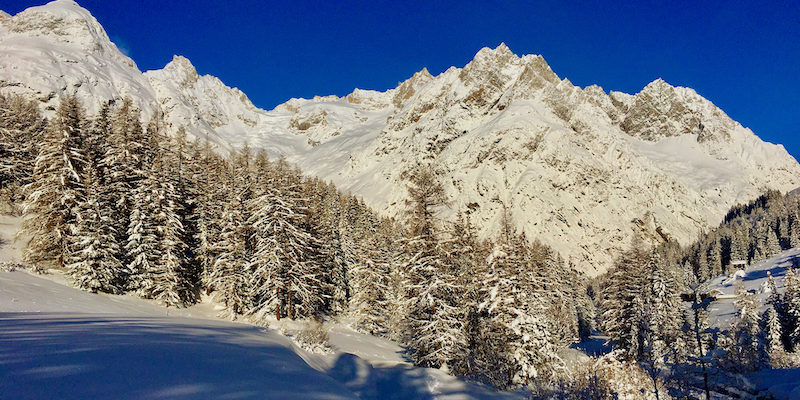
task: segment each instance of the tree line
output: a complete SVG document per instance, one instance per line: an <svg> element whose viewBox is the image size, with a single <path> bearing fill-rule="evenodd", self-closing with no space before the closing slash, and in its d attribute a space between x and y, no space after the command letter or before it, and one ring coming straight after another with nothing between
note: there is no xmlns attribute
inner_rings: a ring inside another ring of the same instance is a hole
<svg viewBox="0 0 800 400"><path fill-rule="evenodd" d="M408 172L408 211L402 221L380 217L360 200L319 179L307 177L283 159L271 160L265 151L243 147L223 156L206 140L189 138L183 129L167 126L158 111L143 125L141 112L128 99L103 103L97 115L88 115L78 99L65 95L51 118L44 118L35 103L18 96L0 96L0 193L14 204L22 204L24 234L30 238L23 261L38 272L53 268L67 272L75 286L90 292L131 293L174 307L190 306L208 294L225 307L225 315L262 323L281 318L321 319L347 317L358 330L399 340L417 365L441 368L504 388L523 386L546 388L568 376L562 352L593 330L594 306L586 291L585 278L552 249L513 230L509 214L504 215L502 232L496 240L479 240L466 212L453 221L441 221L437 215L448 204L434 166L420 166Z"/></svg>

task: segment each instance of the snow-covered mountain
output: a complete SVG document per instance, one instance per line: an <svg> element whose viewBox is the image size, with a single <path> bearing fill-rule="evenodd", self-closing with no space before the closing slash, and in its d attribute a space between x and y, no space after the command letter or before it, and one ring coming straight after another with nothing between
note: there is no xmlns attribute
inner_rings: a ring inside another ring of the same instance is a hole
<svg viewBox="0 0 800 400"><path fill-rule="evenodd" d="M10 16L0 16L0 90L28 93L42 100L44 108L52 108L63 93L77 93L92 110L98 100L131 96L148 114L158 106L174 129L184 125L193 136L208 137L224 150L247 143L298 164L304 171L333 181L341 188L358 194L379 211L392 216L402 213L406 174L417 164L431 164L441 177L452 204L442 215L449 219L459 210L467 212L485 237L495 234L504 205L519 228L559 250L591 275L604 271L637 231L657 242L671 236L686 244L704 229L717 224L731 205L751 200L768 187L786 191L800 186L800 165L779 145L767 144L690 88L674 87L658 79L634 95L605 91L597 86L581 88L557 76L540 55L517 56L503 44L494 49L482 48L465 68L452 68L434 77L425 69L385 93L358 89L349 95L292 99L270 111L257 109L241 91L227 87L214 76L199 76L189 60L177 56L162 70L141 73L131 59L121 53L89 13L70 0L60 0Z"/></svg>

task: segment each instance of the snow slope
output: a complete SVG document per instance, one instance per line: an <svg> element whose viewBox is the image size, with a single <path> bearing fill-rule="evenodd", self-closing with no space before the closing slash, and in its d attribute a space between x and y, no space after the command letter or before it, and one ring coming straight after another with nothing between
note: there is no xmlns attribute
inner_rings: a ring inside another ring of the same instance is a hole
<svg viewBox="0 0 800 400"><path fill-rule="evenodd" d="M709 321L712 327L716 327L724 330L730 327L731 321L735 316L734 300L736 287L740 282L744 282L745 288L749 291L754 292L762 303L762 313L766 306L766 302L770 294L767 288L767 282L768 272L775 278L777 290L782 294L785 290L784 279L787 269L796 262L800 265L800 247L785 251L770 259L759 262L746 268L743 273L717 277L709 282L709 289L720 293L717 299L709 307ZM794 400L800 398L800 368L774 370L770 369L764 369L748 375L748 379L758 387L766 390L777 399L786 400Z"/></svg>
<svg viewBox="0 0 800 400"><path fill-rule="evenodd" d="M733 273L729 276L720 276L708 282L709 291L719 291L718 299L709 306L709 321L712 325L725 329L729 326L731 318L735 316L734 302L736 286L742 281L747 290L756 293L763 306L762 311L766 306L766 302L770 294L767 285L768 272L774 277L778 293L785 292L784 279L787 269L795 263L800 266L800 248L795 248L785 251L774 257L754 264L746 268L743 273L738 274Z"/></svg>
<svg viewBox="0 0 800 400"><path fill-rule="evenodd" d="M390 342L355 332L343 325L334 324L329 327L334 354L326 355L310 354L300 349L288 338L273 330L216 319L212 307L207 303L181 310L169 309L129 296L90 294L58 283L58 275L45 278L15 271L0 273L0 374L0 398L30 399L41 398L81 399L90 398L149 399L292 398L315 399L410 399L522 398L512 394L495 392L483 386L464 382L441 371L414 367L403 361L400 347Z"/></svg>
<svg viewBox="0 0 800 400"><path fill-rule="evenodd" d="M355 332L344 324L332 323L328 325L332 354L312 354L301 349L289 338L274 330L218 319L214 305L207 301L185 309L167 309L152 302L129 295L92 294L69 287L66 278L57 271L45 276L35 276L24 271L0 272L0 399L85 399L89 398L146 399L449 399L525 398L520 394L495 392L484 386L465 382L438 370L413 367L404 360L401 347L389 341ZM19 228L19 219L0 217L0 262L17 262L20 252L11 239ZM273 326L294 333L302 324L285 320Z"/></svg>
<svg viewBox="0 0 800 400"><path fill-rule="evenodd" d="M553 247L591 276L603 272L638 233L655 242L671 237L685 244L719 221L732 205L752 200L768 188L787 191L800 187L800 165L779 145L767 144L692 89L672 86L658 78L635 95L606 91L597 86L581 88L558 76L540 55L517 56L506 45L481 49L467 65L434 76L424 69L386 92L355 89L350 95L292 99L270 111L255 108L245 94L210 75L200 76L187 58L177 56L162 69L141 73L131 59L121 54L89 12L70 0L58 0L11 17L0 17L0 90L37 96L45 109L53 109L60 95L75 92L91 109L101 100L131 96L149 116L155 108L163 112L171 130L183 125L192 136L210 139L223 152L247 143L298 164L305 172L334 182L338 187L362 196L369 205L386 215L401 216L403 209L407 173L417 164L433 164L452 203L442 214L445 219L466 210L484 238L496 235L502 209L508 209L517 228Z"/></svg>

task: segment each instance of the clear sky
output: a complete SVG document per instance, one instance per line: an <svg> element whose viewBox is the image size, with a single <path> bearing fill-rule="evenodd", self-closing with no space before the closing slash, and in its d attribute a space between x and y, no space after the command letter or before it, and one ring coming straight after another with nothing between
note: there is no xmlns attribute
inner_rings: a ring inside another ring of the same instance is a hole
<svg viewBox="0 0 800 400"><path fill-rule="evenodd" d="M516 54L542 54L556 73L583 87L595 83L606 89L634 93L659 76L670 84L692 87L765 140L782 144L800 160L800 1L563 1L364 1L249 1L77 0L99 20L115 43L136 61L141 70L162 68L175 53L188 57L202 74L214 74L228 85L241 88L257 106L270 109L292 97L350 93L354 87L381 90L391 88L425 66L435 75L452 66L463 67L482 46L494 47L504 41ZM0 8L12 14L44 1L3 0Z"/></svg>

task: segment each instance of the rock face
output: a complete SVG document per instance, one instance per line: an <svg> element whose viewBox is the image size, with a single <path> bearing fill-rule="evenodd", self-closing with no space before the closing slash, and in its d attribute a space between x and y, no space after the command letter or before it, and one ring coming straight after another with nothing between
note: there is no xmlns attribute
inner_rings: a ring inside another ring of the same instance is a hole
<svg viewBox="0 0 800 400"><path fill-rule="evenodd" d="M672 237L686 244L710 226L718 224L731 205L753 199L768 187L786 191L800 186L800 165L779 145L767 144L694 91L656 80L634 95L605 91L597 86L577 87L556 75L540 55L517 56L503 44L494 49L482 48L465 68L451 68L435 77L424 69L387 92L356 89L351 95L292 99L269 112L256 108L240 90L229 88L213 76L199 76L189 61L177 56L162 70L140 73L133 62L119 52L88 12L72 2L61 0L0 20L0 85L3 91L20 91L39 97L47 109L64 93L78 93L88 105L97 100L130 96L145 110L161 109L174 130L181 125L198 138L208 137L225 150L248 143L298 164L304 171L335 182L340 188L359 194L374 208L387 215L402 216L407 172L419 164L431 164L443 182L452 204L441 212L443 219L451 219L458 210L468 213L483 236L495 235L504 206L518 228L552 246L590 275L604 271L637 233L656 242Z"/></svg>

